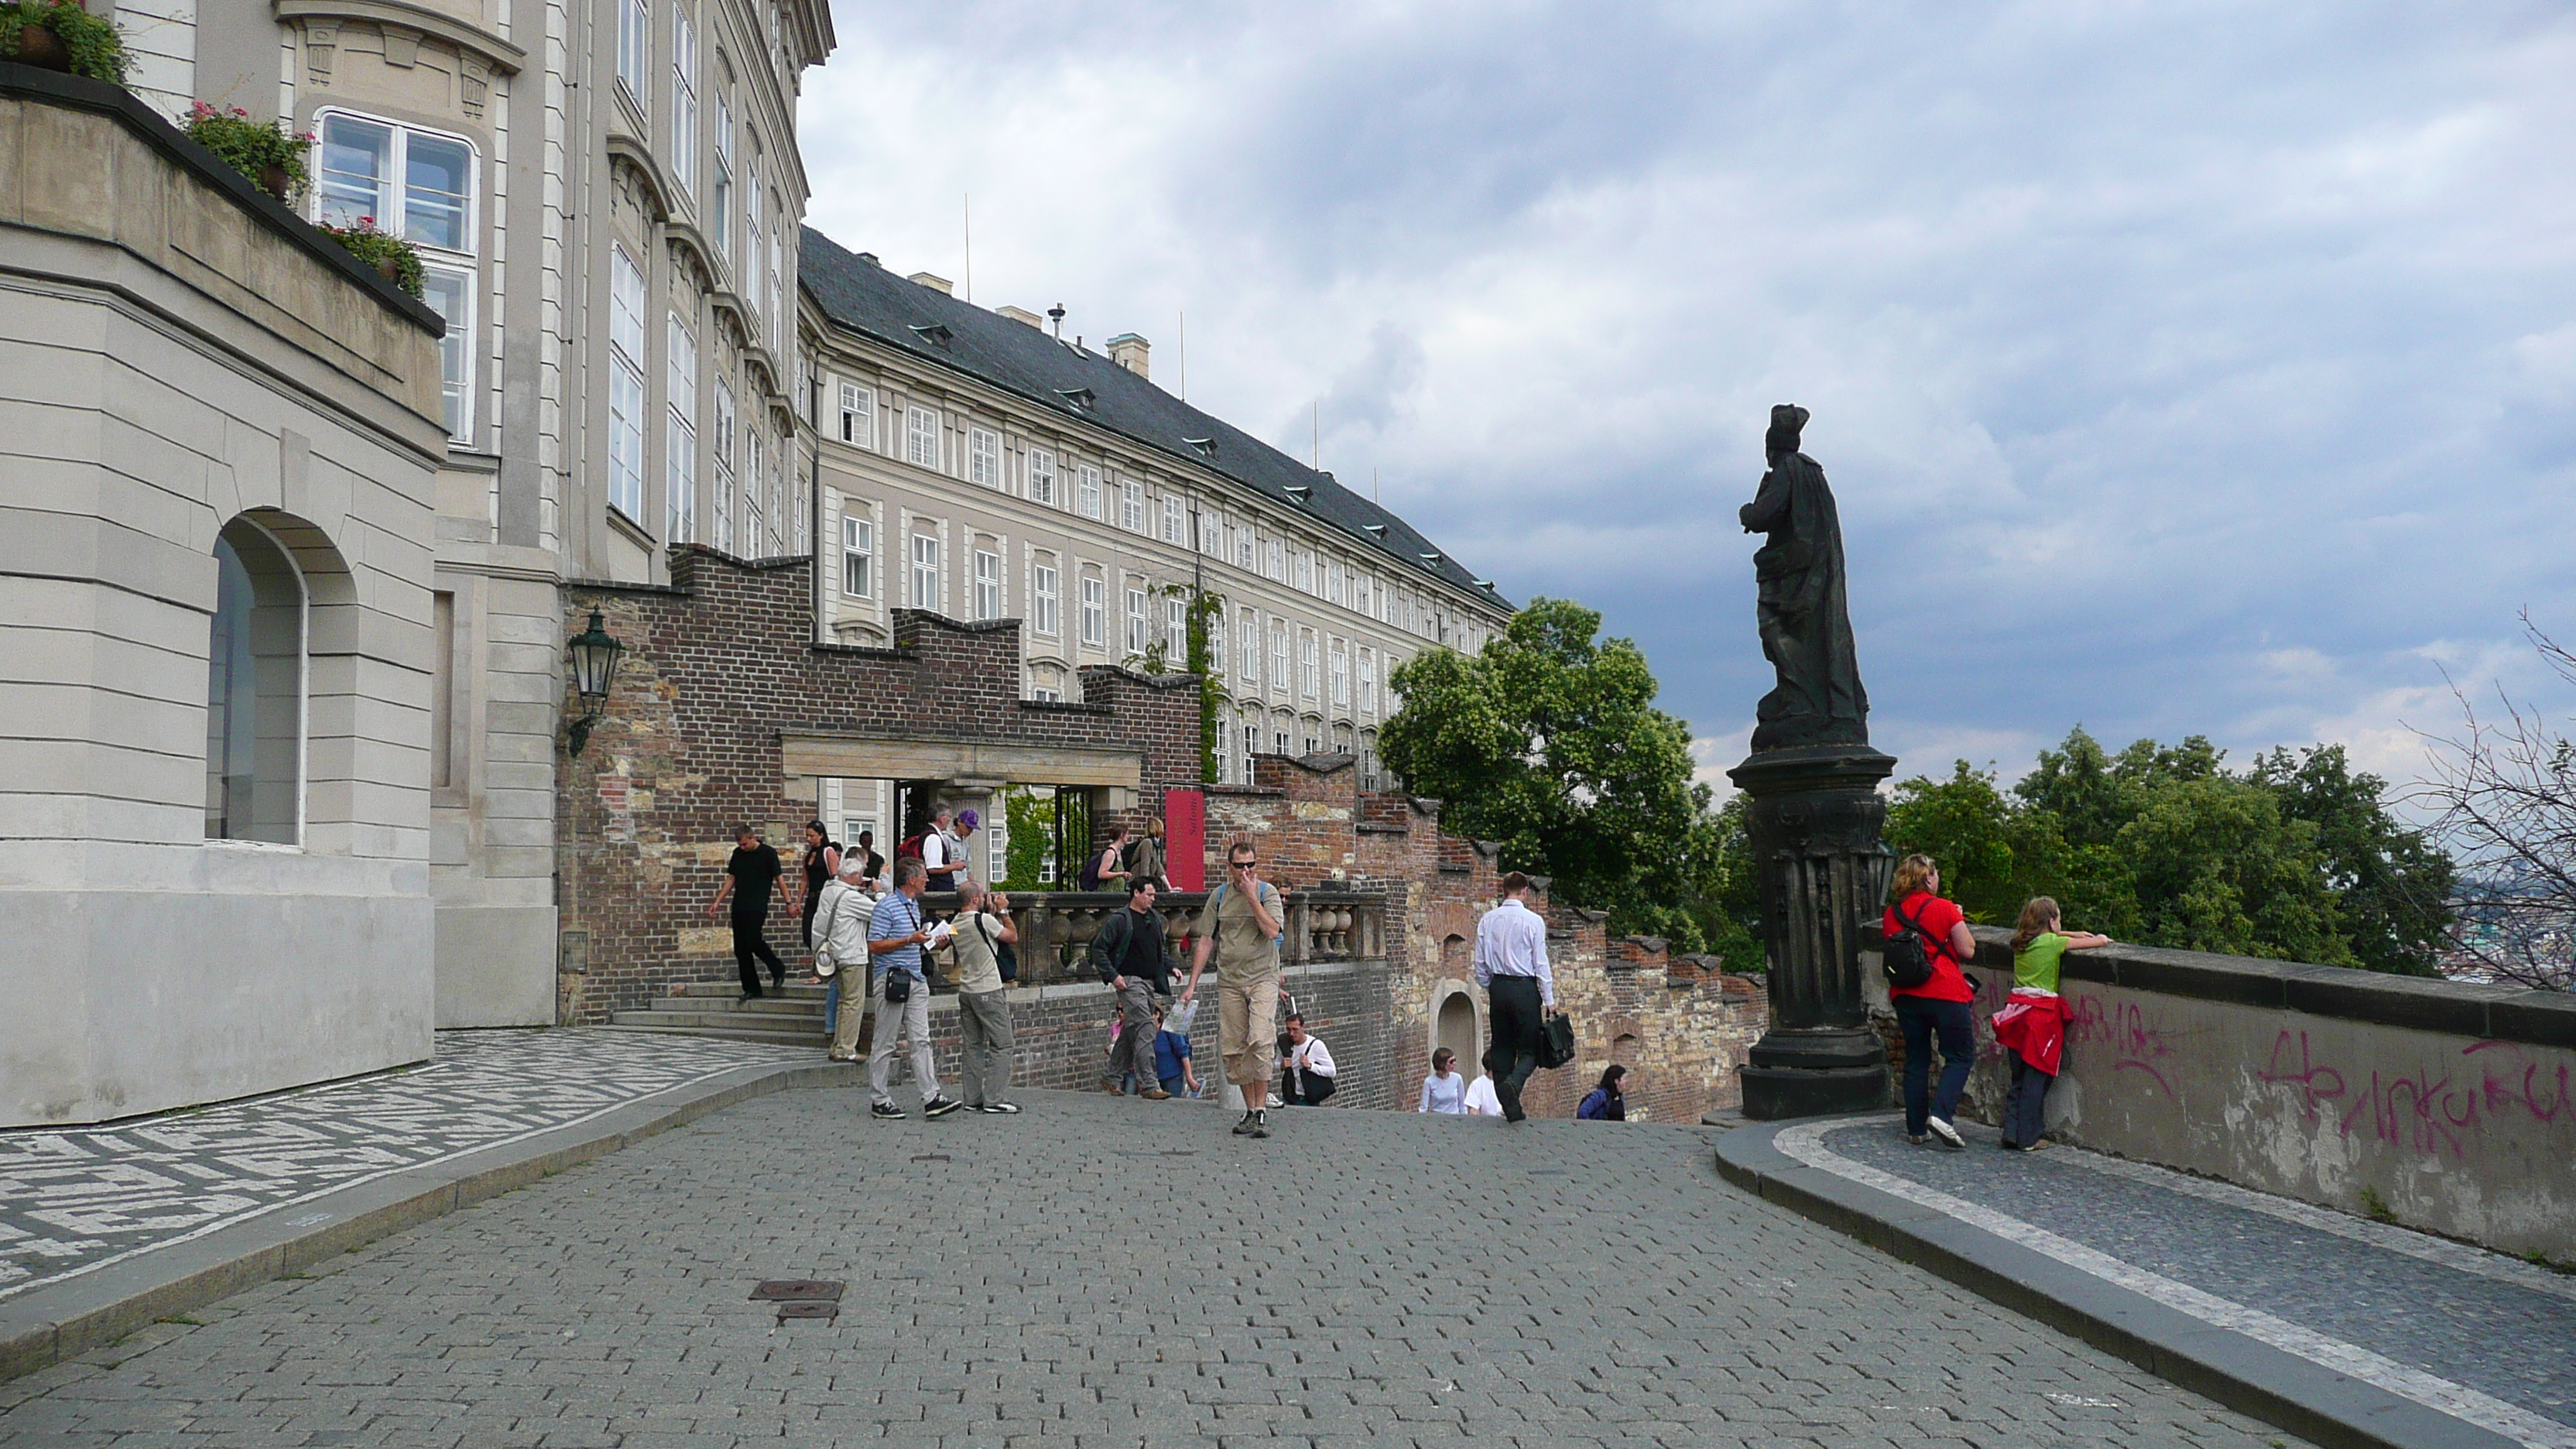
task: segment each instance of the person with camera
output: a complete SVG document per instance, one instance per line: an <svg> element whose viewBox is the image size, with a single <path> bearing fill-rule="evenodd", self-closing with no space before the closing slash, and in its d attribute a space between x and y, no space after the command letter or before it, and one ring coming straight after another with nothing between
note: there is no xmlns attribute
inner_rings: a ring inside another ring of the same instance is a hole
<svg viewBox="0 0 2576 1449"><path fill-rule="evenodd" d="M1507 1121L1518 1122L1526 1117L1520 1093L1541 1063L1548 1013L1556 1006L1543 920L1526 905L1532 882L1526 874L1513 870L1501 881L1501 900L1479 920L1474 959L1474 979L1488 991L1490 1043L1484 1062Z"/></svg>
<svg viewBox="0 0 2576 1449"><path fill-rule="evenodd" d="M1018 932L1010 917L1008 897L969 877L959 885L960 907L951 924L962 1041L960 1063L963 1102L967 1110L994 1115L1018 1114L1021 1108L1007 1100L1013 1049L1013 1032L1007 991L1001 970L1001 947L1018 942Z"/></svg>
<svg viewBox="0 0 2576 1449"><path fill-rule="evenodd" d="M870 922L868 946L875 975L874 992L877 1027L869 1064L873 1117L890 1121L907 1116L895 1103L887 1086L899 1035L911 1042L913 1068L924 1117L940 1117L961 1109L962 1103L941 1096L929 1034L929 988L922 948L946 938L928 928L919 907L927 873L920 858L903 858L895 865L895 888L878 902Z"/></svg>
<svg viewBox="0 0 2576 1449"><path fill-rule="evenodd" d="M1952 1149L1966 1147L1952 1120L1973 1064L1974 1037L1971 1007L1976 992L1961 967L1976 955L1977 945L1959 906L1939 896L1940 872L1930 857L1913 853L1898 863L1892 890L1893 901L1883 919L1891 1003L1905 1037L1904 1100L1907 1139L1924 1146L1927 1132ZM1937 1091L1930 1089L1930 1060L1936 1035L1944 1066Z"/></svg>
<svg viewBox="0 0 2576 1449"><path fill-rule="evenodd" d="M1278 889L1260 878L1257 848L1247 836L1237 835L1227 848L1227 879L1213 891L1197 922L1191 974L1179 1000L1187 1007L1212 955L1218 964L1219 1050L1225 1077L1239 1089L1245 1111L1232 1132L1257 1139L1269 1137L1266 1107L1276 1060L1273 1020L1281 993L1279 947L1286 912Z"/></svg>

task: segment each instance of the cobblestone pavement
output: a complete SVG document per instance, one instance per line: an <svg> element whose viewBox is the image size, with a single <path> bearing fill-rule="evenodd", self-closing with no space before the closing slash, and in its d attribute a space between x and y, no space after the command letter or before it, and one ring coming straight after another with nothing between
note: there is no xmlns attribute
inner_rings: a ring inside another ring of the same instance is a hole
<svg viewBox="0 0 2576 1449"><path fill-rule="evenodd" d="M2005 1216L1990 1228L2023 1238L2042 1232L2109 1256L2118 1265L2220 1300L2209 1317L2247 1334L2534 1445L2576 1445L2576 1278L2463 1244L2133 1162L2065 1148L2034 1154L2000 1153L1993 1130L1962 1123L1970 1151L1926 1150L1903 1142L1900 1118L1883 1118L1802 1130L1832 1157ZM1781 1148L1827 1170L1856 1175L1833 1161L1803 1152L1783 1133Z"/></svg>
<svg viewBox="0 0 2576 1449"><path fill-rule="evenodd" d="M414 1068L207 1109L169 1113L112 1127L0 1132L0 1299L9 1297L367 1181L535 1135L746 1066L820 1060L816 1051L624 1033L552 1030L440 1032L434 1061Z"/></svg>
<svg viewBox="0 0 2576 1449"><path fill-rule="evenodd" d="M696 1446L862 1444L1281 1445L2281 1445L2288 1438L1721 1184L1707 1132L1655 1126L1455 1119L1334 1110L1284 1113L1270 1142L1232 1138L1219 1108L1062 1093L1027 1093L1022 1116L867 1121L864 1092L807 1090L757 1099L352 1254L318 1277L274 1283L0 1388L0 1442L16 1445ZM808 1276L847 1281L838 1320L781 1322L747 1295L763 1279Z"/></svg>

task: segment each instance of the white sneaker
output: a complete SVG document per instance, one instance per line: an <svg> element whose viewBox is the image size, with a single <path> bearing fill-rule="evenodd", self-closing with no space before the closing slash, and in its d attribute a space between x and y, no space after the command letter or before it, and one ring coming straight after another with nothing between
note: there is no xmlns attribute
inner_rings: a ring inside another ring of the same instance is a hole
<svg viewBox="0 0 2576 1449"><path fill-rule="evenodd" d="M1270 1109L1283 1109L1285 1104L1277 1093L1273 1092L1267 1095L1266 1107Z"/></svg>
<svg viewBox="0 0 2576 1449"><path fill-rule="evenodd" d="M1938 1117L1928 1117L1926 1124L1931 1133L1951 1148L1964 1148L1966 1144L1963 1137L1949 1121Z"/></svg>

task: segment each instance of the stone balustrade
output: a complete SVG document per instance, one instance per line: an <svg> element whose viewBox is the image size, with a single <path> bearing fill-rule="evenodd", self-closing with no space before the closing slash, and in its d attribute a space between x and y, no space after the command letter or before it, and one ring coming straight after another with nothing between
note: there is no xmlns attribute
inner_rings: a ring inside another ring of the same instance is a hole
<svg viewBox="0 0 2576 1449"><path fill-rule="evenodd" d="M1085 957L1088 944L1113 913L1127 906L1125 892L1005 892L1019 936L1020 985L1041 985L1092 980L1094 976ZM1292 965L1381 959L1388 948L1384 896L1366 891L1309 889L1283 891L1286 913L1281 951L1283 963ZM1168 954L1183 961L1182 944L1208 899L1207 892L1174 892L1157 896L1156 911L1163 918ZM935 918L951 914L958 908L954 893L930 892L923 897L924 912Z"/></svg>

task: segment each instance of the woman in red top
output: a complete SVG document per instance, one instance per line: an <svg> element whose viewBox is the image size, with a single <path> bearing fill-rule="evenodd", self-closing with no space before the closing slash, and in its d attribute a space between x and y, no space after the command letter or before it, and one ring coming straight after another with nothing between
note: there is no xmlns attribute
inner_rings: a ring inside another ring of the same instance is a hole
<svg viewBox="0 0 2576 1449"><path fill-rule="evenodd" d="M1965 1142L1951 1121L1974 1059L1972 1004L1976 992L1960 968L1976 954L1976 944L1958 905L1939 896L1940 875L1931 858L1917 854L1905 857L1897 866L1893 891L1896 903L1886 911L1882 928L1890 940L1910 930L1919 936L1931 966L1930 978L1912 988L1891 986L1892 1003L1905 1039L1904 1099L1908 1140L1921 1146L1928 1132L1951 1148L1964 1148ZM1936 1033L1944 1066L1937 1093L1928 1092L1931 1049Z"/></svg>

